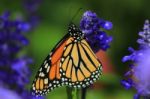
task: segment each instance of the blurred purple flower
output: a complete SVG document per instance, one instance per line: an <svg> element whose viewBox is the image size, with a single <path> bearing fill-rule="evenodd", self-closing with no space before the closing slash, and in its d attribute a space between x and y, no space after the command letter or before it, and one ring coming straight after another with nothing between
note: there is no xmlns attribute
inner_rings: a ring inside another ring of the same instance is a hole
<svg viewBox="0 0 150 99"><path fill-rule="evenodd" d="M24 35L25 31L25 30L27 31L31 28L25 29L25 28L19 26L21 25L23 26L25 23L26 25L28 24L20 20L18 22L17 18L16 20L10 20L10 13L8 12L4 12L0 17L0 66L4 66L5 65L14 59L15 56L14 55L19 52L21 48L25 45L28 45L29 42ZM28 26L30 26L29 23Z"/></svg>
<svg viewBox="0 0 150 99"><path fill-rule="evenodd" d="M143 31L139 32L139 34L140 38L136 41L140 44L140 47L145 47L143 48L148 47L150 47L150 25L149 20L146 20L143 28Z"/></svg>
<svg viewBox="0 0 150 99"><path fill-rule="evenodd" d="M16 82L18 86L23 87L28 83L29 83L29 78L28 78L30 75L30 71L28 67L28 65L32 63L32 59L31 59L24 57L22 58L20 58L13 61L11 66L13 71L14 71L16 75L13 76L16 76L15 79L17 82Z"/></svg>
<svg viewBox="0 0 150 99"><path fill-rule="evenodd" d="M140 58L142 59L135 63L137 64L137 65L133 67L134 72L133 73L134 77L138 80L135 82L135 87L137 90L139 94L140 92L140 94L145 96L150 95L150 71L149 73L150 67L150 48L148 49L143 50L143 53L141 57Z"/></svg>
<svg viewBox="0 0 150 99"><path fill-rule="evenodd" d="M11 15L9 11L5 11L2 15L0 15L0 98L5 99L35 99L35 97L31 96L30 92L28 92L25 88L26 84L30 83L29 82L30 71L28 67L28 65L32 63L32 59L25 56L20 56L18 55L21 50L23 47L28 45L29 43L28 39L25 37L25 33L28 33L32 28L36 26L39 21L39 17L37 14L37 8L38 10L40 3L41 5L41 0L23 0L23 4L26 11L27 16L26 21L22 20L25 18L20 17L21 15L16 16L16 19L11 19L10 16ZM13 89L12 92L8 90L6 89ZM41 97L37 99L43 99L45 98ZM1 89L2 85L3 87L3 89Z"/></svg>
<svg viewBox="0 0 150 99"><path fill-rule="evenodd" d="M30 71L28 67L29 64L31 64L31 61L29 59L23 58L18 58L18 59L10 61L11 62L5 65L0 67L0 82L6 84L10 86L17 86L16 91L21 90L22 90L22 89L25 85L29 83L29 78L28 78L30 75Z"/></svg>
<svg viewBox="0 0 150 99"><path fill-rule="evenodd" d="M4 88L0 87L0 98L3 99L22 99L17 93L11 90Z"/></svg>
<svg viewBox="0 0 150 99"><path fill-rule="evenodd" d="M131 79L126 79L128 80L123 80L121 81L121 85L125 86L126 89L130 89L131 88L133 83Z"/></svg>
<svg viewBox="0 0 150 99"><path fill-rule="evenodd" d="M133 98L136 99L140 99L140 95L139 94L135 94ZM146 97L145 99L147 99Z"/></svg>
<svg viewBox="0 0 150 99"><path fill-rule="evenodd" d="M143 50L138 50L138 51L134 50L132 47L129 47L128 50L131 54L130 55L124 56L122 60L123 62L126 62L126 61L133 61L136 62L139 61L141 58L140 57L143 55ZM140 58L140 59L139 58Z"/></svg>
<svg viewBox="0 0 150 99"><path fill-rule="evenodd" d="M23 0L23 5L25 10L27 14L27 17L28 21L31 25L33 27L37 26L37 25L39 22L40 18L38 14L38 9L42 2L42 0Z"/></svg>
<svg viewBox="0 0 150 99"><path fill-rule="evenodd" d="M128 76L127 80L122 80L121 83L127 90L129 86L130 86L134 87L137 91L137 94L134 95L134 99L140 99L140 97L148 97L144 99L150 99L148 98L150 95L150 71L149 73L150 67L150 44L149 40L150 34L150 25L148 20L146 20L144 26L143 32L139 32L140 39L139 37L138 41L139 45L139 50L134 50L134 49L130 47L129 50L131 53L130 55L126 56L123 57L122 61L124 62L128 61L132 61L132 65L133 64L130 70L125 74ZM131 83L128 82L129 79L133 82Z"/></svg>
<svg viewBox="0 0 150 99"><path fill-rule="evenodd" d="M23 21L19 19L13 19L15 20L10 19L10 13L8 12L4 12L0 17L0 94L0 98L4 97L3 99L32 99L35 98L27 91L26 91L25 87L29 82L30 71L28 67L28 65L32 63L32 59L29 58L25 56L18 56L18 54L24 46L28 45L29 41L28 40L25 36L25 32L26 33L31 29L30 27L31 25L27 22ZM4 89L5 87L8 88L13 89L14 93L14 97L12 96L11 95L11 90L10 92L5 89ZM2 90L1 88L2 86L5 86ZM15 94L17 95L16 98L14 98L15 96ZM17 98L17 96L21 97L22 98ZM7 98L5 98L6 94L7 94ZM3 91L3 95L1 95L2 93Z"/></svg>
<svg viewBox="0 0 150 99"><path fill-rule="evenodd" d="M99 18L96 14L96 13L90 11L86 11L83 15L81 20L80 23L80 29L81 29L84 34L85 32L85 36L91 47L94 51L95 52L96 52L101 49L104 50L108 50L106 49L110 47L109 45L112 40L112 37L107 35L103 30L100 29L102 28L106 30L110 30L112 27L112 23Z"/></svg>

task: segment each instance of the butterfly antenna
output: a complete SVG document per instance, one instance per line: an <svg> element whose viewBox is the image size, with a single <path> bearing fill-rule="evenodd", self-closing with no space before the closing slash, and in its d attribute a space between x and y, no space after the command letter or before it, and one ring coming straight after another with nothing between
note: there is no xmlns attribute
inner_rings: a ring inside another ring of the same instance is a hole
<svg viewBox="0 0 150 99"><path fill-rule="evenodd" d="M74 20L81 10L83 10L83 8L79 8L72 18L71 21L72 22Z"/></svg>

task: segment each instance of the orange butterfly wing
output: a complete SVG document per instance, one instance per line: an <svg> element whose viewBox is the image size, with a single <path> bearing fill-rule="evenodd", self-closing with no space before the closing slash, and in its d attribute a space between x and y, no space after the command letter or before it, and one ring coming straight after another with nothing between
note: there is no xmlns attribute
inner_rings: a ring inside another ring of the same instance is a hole
<svg viewBox="0 0 150 99"><path fill-rule="evenodd" d="M46 58L40 68L36 76L34 81L33 82L32 87L31 91L32 89L32 94L38 96L40 96L46 94L50 91L57 87L61 86L63 84L61 80L61 76L59 71L60 69L60 59L62 55L64 48L65 47L67 42L69 38L67 34L56 46Z"/></svg>
<svg viewBox="0 0 150 99"><path fill-rule="evenodd" d="M65 83L64 84L69 86L78 88L85 87L86 87L92 84L98 79L101 74L102 70L102 65L99 60L98 60L96 56L89 45L84 38L79 41L76 41L76 43L73 39L70 43L72 44L65 46L69 46L64 50L61 60L60 72L62 73L62 79Z"/></svg>
<svg viewBox="0 0 150 99"><path fill-rule="evenodd" d="M84 34L81 32L79 28L77 28L74 24L70 24L68 30L69 34L66 35L57 45L47 57L43 63L37 74L32 86L33 95L34 93L36 96L46 94L50 91L57 87L58 87L64 84L73 87L81 88L79 87L85 87L91 84L98 79L102 71L102 66L101 64L96 57L94 53L87 42L85 38L83 38Z"/></svg>

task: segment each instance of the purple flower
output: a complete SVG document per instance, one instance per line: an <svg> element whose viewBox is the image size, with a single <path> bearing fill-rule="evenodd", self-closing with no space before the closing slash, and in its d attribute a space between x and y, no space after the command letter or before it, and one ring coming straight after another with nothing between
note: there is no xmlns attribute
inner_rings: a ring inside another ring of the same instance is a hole
<svg viewBox="0 0 150 99"><path fill-rule="evenodd" d="M28 40L25 36L25 32L26 33L31 29L30 26L31 26L29 23L19 19L13 19L15 20L10 19L10 14L9 12L5 12L0 16L0 98L5 97L2 99L33 99L33 98L28 91L26 91L25 87L29 82L30 71L28 67L32 62L32 59L22 55L23 56L18 56L18 54L24 46L28 45L29 41ZM8 91L4 88L13 89L14 92L11 93L11 91ZM1 95L2 91L3 90L3 95ZM4 86L2 90L1 88L2 86ZM14 94L12 97L11 94ZM7 93L7 97L6 95ZM20 98L17 98L18 97Z"/></svg>
<svg viewBox="0 0 150 99"><path fill-rule="evenodd" d="M129 80L123 80L121 81L121 85L122 85L127 89L133 88L132 87L133 83L131 79L127 79Z"/></svg>
<svg viewBox="0 0 150 99"><path fill-rule="evenodd" d="M127 81L122 80L121 82L124 87L128 89L127 87L131 85L133 87L137 90L137 92L134 96L134 99L140 99L140 97L148 97L150 96L150 71L149 73L150 67L150 44L149 39L150 27L149 22L150 21L146 20L144 26L143 32L139 32L140 39L139 37L138 41L139 45L139 50L134 50L134 49L130 47L129 50L131 53L132 54L123 57L122 61L124 62L128 61L132 61L132 65L133 64L131 68L126 74L128 78L127 77ZM129 79L133 82L131 83L128 82ZM145 98L147 99L149 98Z"/></svg>
<svg viewBox="0 0 150 99"><path fill-rule="evenodd" d="M20 58L13 61L11 66L13 71L15 72L15 76L14 74L15 78L14 80L18 81L16 82L18 86L22 87L29 83L29 79L27 77L31 76L30 75L30 71L28 67L28 65L32 63L32 59L26 58L28 57L22 57L24 58Z"/></svg>
<svg viewBox="0 0 150 99"><path fill-rule="evenodd" d="M134 99L140 99L140 95L139 94L135 94L134 97ZM147 99L147 98L146 97L146 99Z"/></svg>
<svg viewBox="0 0 150 99"><path fill-rule="evenodd" d="M102 28L107 29L105 30L109 30L112 29L113 25L110 21L105 21L101 23L100 23Z"/></svg>
<svg viewBox="0 0 150 99"><path fill-rule="evenodd" d="M107 35L103 30L100 29L102 28L108 30L110 30L112 27L112 23L99 18L96 14L97 13L94 13L90 11L86 11L83 15L81 20L80 23L80 28L85 35L85 36L91 47L94 51L95 52L96 52L101 49L104 50L108 50L106 49L110 47L109 45L112 40L112 37Z"/></svg>
<svg viewBox="0 0 150 99"><path fill-rule="evenodd" d="M143 54L143 50L137 50L139 51L134 50L131 46L130 48L129 46L128 51L130 51L131 54L123 57L122 61L124 62L128 61L132 61L136 62L140 60L139 57L141 57Z"/></svg>
<svg viewBox="0 0 150 99"><path fill-rule="evenodd" d="M150 82L149 84L150 80L150 71L149 73L150 67L150 48L148 49L143 50L142 49L143 53L141 57L138 57L141 59L137 62L136 63L137 65L133 67L134 72L133 73L134 77L138 80L135 82L135 87L137 90L139 94L140 92L140 94L145 96L146 95L150 95Z"/></svg>
<svg viewBox="0 0 150 99"><path fill-rule="evenodd" d="M25 31L28 31L30 28L29 29L30 25L20 20L10 20L8 14L7 17L4 18L5 14L7 13L5 13L2 15L3 17L0 17L0 22L1 20L0 27L1 25L0 30L0 41L1 45L4 45L2 46L1 46L0 50L5 53L11 51L10 54L13 50L13 52L18 52L20 48L24 45L27 45L28 43L28 41L24 36ZM26 26L26 27L24 26L25 24ZM27 27L28 25L28 29ZM10 49L12 50L9 50Z"/></svg>
<svg viewBox="0 0 150 99"><path fill-rule="evenodd" d="M150 27L149 20L146 20L143 28L143 31L139 32L139 34L140 38L136 41L140 44L140 47L150 47Z"/></svg>
<svg viewBox="0 0 150 99"><path fill-rule="evenodd" d="M3 99L22 99L17 93L11 90L4 88L0 87L0 98Z"/></svg>
<svg viewBox="0 0 150 99"><path fill-rule="evenodd" d="M31 25L33 27L37 26L37 25L39 22L40 18L38 14L38 11L40 4L41 6L42 0L23 0L23 6L27 14L27 17L28 21Z"/></svg>
<svg viewBox="0 0 150 99"><path fill-rule="evenodd" d="M39 17L37 14L37 8L38 10L40 3L41 5L41 0L23 0L24 7L27 13L26 13L27 18L25 19L21 17L16 16L16 19L10 19L10 17L11 13L8 11L4 12L1 16L0 14L0 98L7 99L35 99L35 97L31 96L30 92L25 89L26 85L29 83L30 71L28 66L32 63L32 59L29 58L23 55L21 56L20 57L19 52L25 47L23 46L27 46L29 43L28 39L25 37L26 33L28 33L39 21ZM7 89L13 89L11 95L11 91L7 91ZM42 96L41 98L37 98L40 99L44 99ZM1 86L4 86L2 90L1 87ZM23 21L26 20L28 21Z"/></svg>

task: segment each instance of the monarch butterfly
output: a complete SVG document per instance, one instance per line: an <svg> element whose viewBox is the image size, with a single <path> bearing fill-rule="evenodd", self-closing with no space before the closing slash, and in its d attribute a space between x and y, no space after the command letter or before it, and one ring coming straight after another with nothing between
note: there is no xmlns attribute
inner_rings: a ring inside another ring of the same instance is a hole
<svg viewBox="0 0 150 99"><path fill-rule="evenodd" d="M54 89L55 88L64 85L77 88L83 88L88 86L92 84L98 79L101 74L102 68L102 66L100 62L96 57L94 53L87 42L85 36L84 38L84 33L81 32L81 31L75 24L71 23L70 25L69 23L68 33L63 38L54 48L51 52L46 58L40 68L32 85L32 93L37 96L40 96L46 94Z"/></svg>

